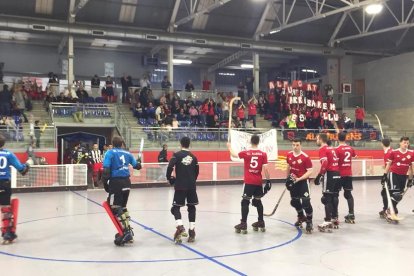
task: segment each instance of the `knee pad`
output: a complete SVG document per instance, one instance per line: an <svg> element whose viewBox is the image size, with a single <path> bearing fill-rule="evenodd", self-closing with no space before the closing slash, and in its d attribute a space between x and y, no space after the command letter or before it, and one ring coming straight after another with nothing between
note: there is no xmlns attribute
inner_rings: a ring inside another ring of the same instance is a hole
<svg viewBox="0 0 414 276"><path fill-rule="evenodd" d="M256 199L255 197L252 201L252 206L257 207L261 205L262 205L261 199Z"/></svg>
<svg viewBox="0 0 414 276"><path fill-rule="evenodd" d="M344 198L347 199L347 200L352 198L353 197L351 191L352 190L344 190Z"/></svg>
<svg viewBox="0 0 414 276"><path fill-rule="evenodd" d="M391 196L394 201L397 202L401 201L402 199L402 194L399 192L393 192Z"/></svg>
<svg viewBox="0 0 414 276"><path fill-rule="evenodd" d="M324 194L321 199L322 204L327 205L325 204L331 203L333 198L332 195L326 194Z"/></svg>
<svg viewBox="0 0 414 276"><path fill-rule="evenodd" d="M302 209L302 205L300 201L300 199L296 198L292 198L290 202L291 206L293 207L297 210Z"/></svg>
<svg viewBox="0 0 414 276"><path fill-rule="evenodd" d="M248 206L250 204L250 200L243 198L241 202L241 205L244 206Z"/></svg>
<svg viewBox="0 0 414 276"><path fill-rule="evenodd" d="M170 210L172 215L176 215L177 213L178 210L179 212L180 207L173 205L175 206L172 206Z"/></svg>

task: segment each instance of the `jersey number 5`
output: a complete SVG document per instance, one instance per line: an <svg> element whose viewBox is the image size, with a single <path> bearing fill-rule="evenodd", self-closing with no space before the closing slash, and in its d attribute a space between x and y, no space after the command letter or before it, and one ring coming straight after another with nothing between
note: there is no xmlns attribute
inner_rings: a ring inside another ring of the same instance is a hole
<svg viewBox="0 0 414 276"><path fill-rule="evenodd" d="M250 167L254 169L258 167L258 157L256 156L254 157L252 157L250 161Z"/></svg>

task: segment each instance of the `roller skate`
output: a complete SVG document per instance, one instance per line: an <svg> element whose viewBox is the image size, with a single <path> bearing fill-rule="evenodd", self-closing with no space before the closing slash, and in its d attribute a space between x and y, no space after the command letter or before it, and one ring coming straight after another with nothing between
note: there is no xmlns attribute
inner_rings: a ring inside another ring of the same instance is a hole
<svg viewBox="0 0 414 276"><path fill-rule="evenodd" d="M344 217L345 221L345 223L355 224L355 218L354 214L350 214L352 213L349 214Z"/></svg>
<svg viewBox="0 0 414 276"><path fill-rule="evenodd" d="M312 220L307 220L306 223L306 232L307 234L311 234L313 231L313 225Z"/></svg>
<svg viewBox="0 0 414 276"><path fill-rule="evenodd" d="M188 232L188 242L191 243L195 241L195 236L196 236L194 228L192 231L191 228Z"/></svg>
<svg viewBox="0 0 414 276"><path fill-rule="evenodd" d="M234 225L235 231L237 233L247 234L247 223L245 222L240 222L240 224L239 224L235 226Z"/></svg>
<svg viewBox="0 0 414 276"><path fill-rule="evenodd" d="M333 226L331 221L324 221L323 223L318 225L318 230L321 232L325 232L332 233Z"/></svg>
<svg viewBox="0 0 414 276"><path fill-rule="evenodd" d="M134 242L133 238L134 234L131 227L131 229L127 230L125 230L123 235L120 235L118 232L115 236L114 244L118 246L122 246L126 244L127 243L132 243Z"/></svg>
<svg viewBox="0 0 414 276"><path fill-rule="evenodd" d="M182 242L182 237L186 237L188 236L185 230L184 226L181 225L176 227L176 231L174 235L174 242L177 244L181 244Z"/></svg>
<svg viewBox="0 0 414 276"><path fill-rule="evenodd" d="M13 242L17 237L17 235L15 233L11 232L7 232L3 234L2 233L3 240L3 244L9 244Z"/></svg>
<svg viewBox="0 0 414 276"><path fill-rule="evenodd" d="M261 230L259 231L264 232L266 231L265 226L265 222L263 221L258 221L252 224L252 226L254 231L256 231Z"/></svg>
<svg viewBox="0 0 414 276"><path fill-rule="evenodd" d="M332 218L331 223L332 221L332 228L335 229L339 229L339 225L340 223L338 219L339 218Z"/></svg>
<svg viewBox="0 0 414 276"><path fill-rule="evenodd" d="M302 224L304 223L302 222L306 222L306 217L302 215L303 216L298 216L298 218L296 222L295 221L294 226L302 229L303 228Z"/></svg>

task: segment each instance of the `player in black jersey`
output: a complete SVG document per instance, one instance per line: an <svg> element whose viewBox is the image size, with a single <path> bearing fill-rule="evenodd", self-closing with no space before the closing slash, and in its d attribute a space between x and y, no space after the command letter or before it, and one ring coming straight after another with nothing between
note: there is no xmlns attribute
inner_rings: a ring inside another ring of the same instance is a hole
<svg viewBox="0 0 414 276"><path fill-rule="evenodd" d="M166 176L170 184L175 186L175 190L172 209L171 207L171 212L174 216L176 221L176 231L174 235L174 241L177 243L182 243L181 238L187 236L181 217L180 208L185 206L185 202L187 202L189 225L188 242L194 242L195 238L195 232L196 206L198 203L198 197L196 191L196 182L199 172L199 167L197 159L189 150L190 142L190 138L184 137L180 140L181 150L175 153L169 162L167 170ZM175 167L175 177L171 175Z"/></svg>

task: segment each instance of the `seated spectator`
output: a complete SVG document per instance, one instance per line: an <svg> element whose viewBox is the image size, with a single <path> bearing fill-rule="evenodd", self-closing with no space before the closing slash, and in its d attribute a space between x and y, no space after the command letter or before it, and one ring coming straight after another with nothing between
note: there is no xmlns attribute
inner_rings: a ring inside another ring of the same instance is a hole
<svg viewBox="0 0 414 276"><path fill-rule="evenodd" d="M80 85L76 92L76 94L79 100L79 102L85 103L89 97L88 93L87 92L82 85Z"/></svg>
<svg viewBox="0 0 414 276"><path fill-rule="evenodd" d="M180 121L186 121L187 119L187 117L184 113L184 109L181 108L179 111L179 113L177 115L177 120Z"/></svg>
<svg viewBox="0 0 414 276"><path fill-rule="evenodd" d="M140 102L139 101L136 105L135 109L134 110L134 116L138 118L144 118L144 112L143 107L142 107Z"/></svg>
<svg viewBox="0 0 414 276"><path fill-rule="evenodd" d="M153 104L153 102L149 102L148 106L145 109L146 117L148 118L155 119L155 108Z"/></svg>
<svg viewBox="0 0 414 276"><path fill-rule="evenodd" d="M161 126L164 122L165 116L164 110L164 106L165 105L161 104L156 108L155 113L155 118L159 125Z"/></svg>

